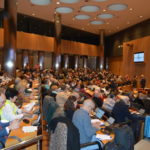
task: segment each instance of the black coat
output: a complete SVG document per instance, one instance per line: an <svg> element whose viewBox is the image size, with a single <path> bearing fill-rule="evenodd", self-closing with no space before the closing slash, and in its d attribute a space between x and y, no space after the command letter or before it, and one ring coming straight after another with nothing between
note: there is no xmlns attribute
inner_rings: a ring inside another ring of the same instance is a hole
<svg viewBox="0 0 150 150"><path fill-rule="evenodd" d="M80 150L80 145L79 132L78 130L68 118L64 117L57 117L59 118L55 118L50 122L49 126L51 131L54 132L57 125L57 123L61 122L66 124L68 129L67 138L67 150Z"/></svg>

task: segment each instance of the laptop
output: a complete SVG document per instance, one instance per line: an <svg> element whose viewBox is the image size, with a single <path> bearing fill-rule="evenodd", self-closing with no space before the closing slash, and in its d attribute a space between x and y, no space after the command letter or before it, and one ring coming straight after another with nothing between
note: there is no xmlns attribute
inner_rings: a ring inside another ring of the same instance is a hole
<svg viewBox="0 0 150 150"><path fill-rule="evenodd" d="M103 116L105 112L101 109L99 108L97 108L95 112L96 112L96 117L99 119L101 119Z"/></svg>
<svg viewBox="0 0 150 150"><path fill-rule="evenodd" d="M116 120L112 117L109 117L105 123L104 122L105 126L109 126L113 124L115 121Z"/></svg>

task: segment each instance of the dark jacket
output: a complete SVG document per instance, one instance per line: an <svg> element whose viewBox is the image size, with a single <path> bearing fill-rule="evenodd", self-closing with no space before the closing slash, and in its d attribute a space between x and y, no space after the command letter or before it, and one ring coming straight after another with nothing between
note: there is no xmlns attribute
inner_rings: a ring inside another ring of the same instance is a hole
<svg viewBox="0 0 150 150"><path fill-rule="evenodd" d="M65 114L68 119L72 121L73 116L74 112L74 110L65 110Z"/></svg>
<svg viewBox="0 0 150 150"><path fill-rule="evenodd" d="M10 134L8 132L7 134L6 127L9 126L9 123L2 123L0 120L0 149L3 148L4 143L5 144L7 136ZM2 143L2 144L1 145L1 143Z"/></svg>
<svg viewBox="0 0 150 150"><path fill-rule="evenodd" d="M136 115L130 113L129 110L128 105L127 105L122 101L120 101L116 103L112 111L112 115L115 119L115 122L118 123L125 122L127 118L128 119L129 119L133 121L139 119L143 119L141 118Z"/></svg>
<svg viewBox="0 0 150 150"><path fill-rule="evenodd" d="M66 124L68 130L67 133L67 150L80 150L79 134L78 130L68 118L64 117L57 117L59 118L54 118L50 123L49 125L51 132L55 132L55 130L57 126L58 123L62 123ZM58 142L59 144L59 141Z"/></svg>

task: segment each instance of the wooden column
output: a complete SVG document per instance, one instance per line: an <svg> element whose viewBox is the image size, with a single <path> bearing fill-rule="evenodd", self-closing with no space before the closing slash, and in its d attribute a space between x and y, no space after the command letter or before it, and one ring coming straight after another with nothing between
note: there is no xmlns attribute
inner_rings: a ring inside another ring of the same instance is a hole
<svg viewBox="0 0 150 150"><path fill-rule="evenodd" d="M100 37L99 50L99 56L97 58L97 65L96 63L97 69L103 70L105 68L104 65L104 36L105 32L104 29L100 29L99 32Z"/></svg>
<svg viewBox="0 0 150 150"><path fill-rule="evenodd" d="M79 65L79 56L77 55L73 56L75 57L75 60L74 69L78 69Z"/></svg>
<svg viewBox="0 0 150 150"><path fill-rule="evenodd" d="M87 56L83 56L83 68L87 68Z"/></svg>
<svg viewBox="0 0 150 150"><path fill-rule="evenodd" d="M61 14L57 13L56 12L54 16L55 26L55 34L54 49L54 56L53 67L55 70L59 70L61 66Z"/></svg>
<svg viewBox="0 0 150 150"><path fill-rule="evenodd" d="M38 54L38 62L41 70L44 69L44 52L39 51Z"/></svg>
<svg viewBox="0 0 150 150"><path fill-rule="evenodd" d="M4 21L3 25L4 23L4 70L10 74L10 75L15 76L16 70L16 39L17 23L17 11L16 0L5 0L4 3L4 16L3 16Z"/></svg>

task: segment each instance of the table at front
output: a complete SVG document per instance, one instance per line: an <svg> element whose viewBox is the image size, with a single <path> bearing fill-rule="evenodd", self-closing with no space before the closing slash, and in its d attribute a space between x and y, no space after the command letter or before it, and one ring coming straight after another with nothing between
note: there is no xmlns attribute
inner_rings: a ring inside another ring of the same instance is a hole
<svg viewBox="0 0 150 150"><path fill-rule="evenodd" d="M113 140L115 136L114 134L110 134L110 136L113 138L109 140L102 140L102 142L104 145L108 143L109 142L113 141ZM104 132L98 131L95 133L100 134L107 135L103 133Z"/></svg>
<svg viewBox="0 0 150 150"><path fill-rule="evenodd" d="M21 127L15 130L11 131L9 136L15 136L19 137L22 141L29 140L36 137L37 135L37 131L33 132L31 132L27 133L23 132L22 127L25 126L30 126L32 121L35 120L35 117L30 119L29 118L30 122L31 123L27 124L22 121L21 120L20 126ZM5 145L6 148L19 143L20 142L15 139L9 138L8 138ZM37 144L34 144L34 145L27 147L26 150L36 150L37 148Z"/></svg>

